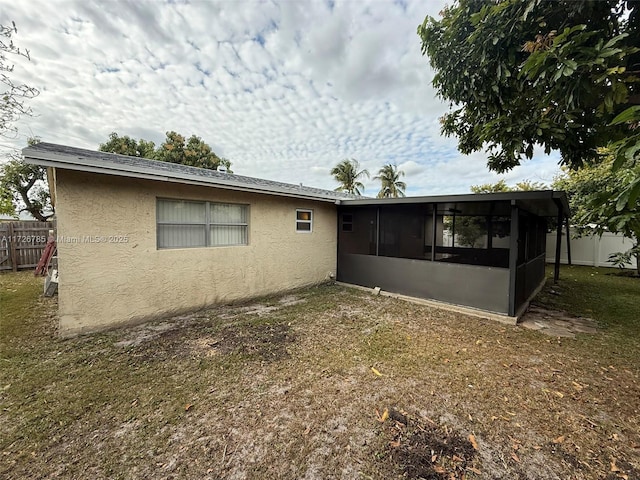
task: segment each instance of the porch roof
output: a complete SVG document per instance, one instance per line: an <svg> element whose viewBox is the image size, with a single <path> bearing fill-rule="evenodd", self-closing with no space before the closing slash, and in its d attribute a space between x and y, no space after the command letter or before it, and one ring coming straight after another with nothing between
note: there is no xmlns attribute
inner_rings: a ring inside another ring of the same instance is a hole
<svg viewBox="0 0 640 480"><path fill-rule="evenodd" d="M367 206L400 205L438 204L445 208L454 211L463 204L500 202L514 204L530 212L540 216L553 217L557 216L559 205L565 217L570 217L570 208L565 191L543 190L540 191L527 191L469 194L427 196L395 198L377 198L341 199L338 203L342 206Z"/></svg>

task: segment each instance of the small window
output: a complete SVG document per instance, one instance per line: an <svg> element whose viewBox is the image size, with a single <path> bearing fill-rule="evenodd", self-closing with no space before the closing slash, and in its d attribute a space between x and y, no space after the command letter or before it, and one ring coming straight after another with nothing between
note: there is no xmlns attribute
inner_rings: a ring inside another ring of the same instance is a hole
<svg viewBox="0 0 640 480"><path fill-rule="evenodd" d="M343 214L342 217L342 231L345 232L353 232L353 215L351 214Z"/></svg>
<svg viewBox="0 0 640 480"><path fill-rule="evenodd" d="M304 233L312 233L313 210L302 210L298 209L296 212L296 231Z"/></svg>

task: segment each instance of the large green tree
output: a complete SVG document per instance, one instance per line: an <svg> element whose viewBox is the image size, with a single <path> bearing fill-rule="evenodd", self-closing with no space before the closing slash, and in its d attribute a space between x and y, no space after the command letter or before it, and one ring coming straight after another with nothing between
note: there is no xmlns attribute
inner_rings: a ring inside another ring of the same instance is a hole
<svg viewBox="0 0 640 480"><path fill-rule="evenodd" d="M364 169L360 170L359 162L355 159L345 159L336 165L330 172L334 177L340 184L334 191L342 191L353 194L360 195L364 192L365 186L360 180L361 178L370 176L368 170Z"/></svg>
<svg viewBox="0 0 640 480"><path fill-rule="evenodd" d="M99 145L100 151L145 158L203 168L216 170L222 165L228 173L232 173L230 161L215 154L210 146L199 137L195 135L187 138L174 131L168 131L164 142L156 148L154 142L142 139L138 140L126 135L120 136L115 132L111 133L107 142Z"/></svg>
<svg viewBox="0 0 640 480"><path fill-rule="evenodd" d="M640 164L634 164L629 160L619 167L614 169L614 156L610 154L604 156L605 160L599 163L587 164L575 170L565 168L562 175L556 178L553 185L554 189L565 190L568 195L572 212L573 222L578 226L581 233L586 229L601 234L606 231L620 233L629 238L635 238L635 244L628 252L619 252L618 256L629 258L635 255L637 271L640 276L640 196L628 198L629 186L640 179Z"/></svg>
<svg viewBox="0 0 640 480"><path fill-rule="evenodd" d="M99 145L99 150L105 152L115 153L123 155L153 159L155 156L155 145L153 141L147 141L143 139L137 140L126 135L120 137L116 132L112 132L109 136L109 141Z"/></svg>
<svg viewBox="0 0 640 480"><path fill-rule="evenodd" d="M405 197L406 183L399 179L405 175L404 171L398 170L397 165L387 164L382 167L378 172L378 174L372 179L381 181L381 188L377 195L378 198L390 198Z"/></svg>
<svg viewBox="0 0 640 480"><path fill-rule="evenodd" d="M173 131L166 133L166 140L158 147L155 157L157 160L215 170L221 165L229 170L230 162L217 156L213 151L210 146L203 141L200 137L193 135L187 139L183 136Z"/></svg>
<svg viewBox="0 0 640 480"><path fill-rule="evenodd" d="M46 170L42 167L25 163L19 154L9 154L9 161L0 166L0 213L16 217L22 212L27 212L37 220L45 221L53 215L53 208L50 201L50 196L46 180ZM34 138L29 138L29 145L35 144L38 140Z"/></svg>
<svg viewBox="0 0 640 480"><path fill-rule="evenodd" d="M621 158L637 159L640 154L638 123L640 112L636 107L640 102L640 67L639 44L640 2L620 0L459 0L443 10L439 20L428 16L418 28L423 54L427 54L435 73L433 83L439 96L450 103L452 110L441 118L444 135L457 135L459 151L466 154L487 149L489 169L499 172L510 170L526 158L532 158L536 144L548 152L559 150L562 164L573 168L599 160L597 149L612 143Z"/></svg>

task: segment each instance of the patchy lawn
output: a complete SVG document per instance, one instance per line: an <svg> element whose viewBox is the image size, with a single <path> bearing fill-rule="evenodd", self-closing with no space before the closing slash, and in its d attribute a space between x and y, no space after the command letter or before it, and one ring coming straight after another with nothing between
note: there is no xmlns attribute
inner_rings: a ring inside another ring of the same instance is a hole
<svg viewBox="0 0 640 480"><path fill-rule="evenodd" d="M538 303L596 319L599 332L560 339L520 327L513 327L336 286L322 286L237 306L213 309L142 326L67 340L55 338L55 299L41 298L42 280L25 273L0 275L0 478L261 478L595 479L640 478L640 280L613 275L614 269L564 268L560 285L546 287Z"/></svg>

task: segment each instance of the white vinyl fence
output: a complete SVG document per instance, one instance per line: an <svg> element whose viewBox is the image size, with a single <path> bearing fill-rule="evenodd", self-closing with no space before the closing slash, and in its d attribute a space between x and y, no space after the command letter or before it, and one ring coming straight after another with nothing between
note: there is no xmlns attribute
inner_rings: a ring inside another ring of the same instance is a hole
<svg viewBox="0 0 640 480"><path fill-rule="evenodd" d="M581 238L571 238L571 256L572 264L581 265L610 267L614 266L607 260L610 254L618 252L625 252L631 248L636 242L619 234L605 233L600 237L599 235L586 235ZM547 234L546 255L546 262L551 263L555 262L556 236L556 232ZM567 254L566 231L563 231L561 249L561 263L567 264ZM625 268L635 268L635 264L625 264Z"/></svg>

